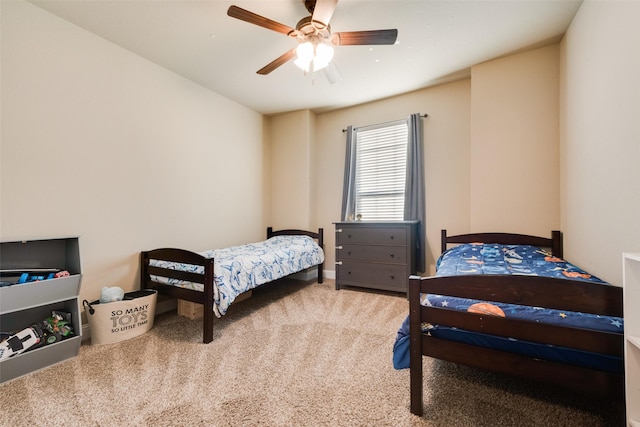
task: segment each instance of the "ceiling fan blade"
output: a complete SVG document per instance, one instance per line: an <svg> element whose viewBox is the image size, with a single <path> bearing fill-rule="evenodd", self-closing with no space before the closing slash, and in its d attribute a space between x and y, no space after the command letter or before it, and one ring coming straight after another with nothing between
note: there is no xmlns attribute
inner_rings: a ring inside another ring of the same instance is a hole
<svg viewBox="0 0 640 427"><path fill-rule="evenodd" d="M232 4L227 11L228 16L253 24L287 35L295 31L294 29L290 27L254 13L236 6Z"/></svg>
<svg viewBox="0 0 640 427"><path fill-rule="evenodd" d="M321 28L327 27L335 10L336 6L338 0L317 0L313 9L312 22L321 24L320 27Z"/></svg>
<svg viewBox="0 0 640 427"><path fill-rule="evenodd" d="M333 33L333 43L340 46L349 45L391 45L396 42L398 31L397 29L388 29L384 30L357 31L351 32L343 32Z"/></svg>
<svg viewBox="0 0 640 427"><path fill-rule="evenodd" d="M257 74L264 75L268 74L276 69L296 56L296 50L295 48L288 51L273 61L257 71Z"/></svg>

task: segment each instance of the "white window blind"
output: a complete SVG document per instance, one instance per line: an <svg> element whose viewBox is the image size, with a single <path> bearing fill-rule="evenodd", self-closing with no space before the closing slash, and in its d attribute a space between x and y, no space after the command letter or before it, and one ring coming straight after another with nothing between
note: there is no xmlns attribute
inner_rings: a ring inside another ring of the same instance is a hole
<svg viewBox="0 0 640 427"><path fill-rule="evenodd" d="M355 175L356 189L355 200L356 208L355 213L361 215L363 220L403 220L408 136L408 125L406 120L360 128L356 130L356 171Z"/></svg>

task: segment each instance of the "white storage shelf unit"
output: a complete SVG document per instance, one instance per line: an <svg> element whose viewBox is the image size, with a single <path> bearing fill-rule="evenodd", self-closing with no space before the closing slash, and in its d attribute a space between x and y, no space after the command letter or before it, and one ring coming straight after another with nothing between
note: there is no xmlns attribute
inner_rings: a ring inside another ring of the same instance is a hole
<svg viewBox="0 0 640 427"><path fill-rule="evenodd" d="M4 331L19 331L31 325L42 321L49 317L54 310L71 313L74 335L55 343L39 347L4 360L0 362L0 383L11 380L26 374L77 356L81 342L82 329L78 296L81 282L78 238L67 238L13 242L0 242L0 269L5 270L27 270L47 268L54 268L68 271L70 276L3 287L0 287L0 328Z"/></svg>
<svg viewBox="0 0 640 427"><path fill-rule="evenodd" d="M623 258L624 307L625 333L625 378L627 422L630 427L640 427L640 253L624 253Z"/></svg>

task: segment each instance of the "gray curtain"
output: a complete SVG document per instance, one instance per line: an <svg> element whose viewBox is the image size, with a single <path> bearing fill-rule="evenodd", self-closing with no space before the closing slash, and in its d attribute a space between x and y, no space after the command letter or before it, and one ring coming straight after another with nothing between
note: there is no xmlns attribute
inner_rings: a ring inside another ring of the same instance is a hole
<svg viewBox="0 0 640 427"><path fill-rule="evenodd" d="M425 223L425 197L423 131L422 120L420 114L416 113L409 116L409 129L407 153L407 161L404 212L404 220L418 220L416 235L416 269L420 272L425 272L426 268Z"/></svg>
<svg viewBox="0 0 640 427"><path fill-rule="evenodd" d="M346 149L345 164L343 188L342 205L341 217L342 221L353 220L355 213L355 140L355 131L352 125L347 127L346 134Z"/></svg>

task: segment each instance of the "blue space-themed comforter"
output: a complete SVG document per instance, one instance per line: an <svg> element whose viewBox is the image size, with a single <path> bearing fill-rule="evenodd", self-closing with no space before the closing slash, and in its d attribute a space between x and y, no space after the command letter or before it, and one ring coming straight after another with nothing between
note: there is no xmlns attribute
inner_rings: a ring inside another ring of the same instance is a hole
<svg viewBox="0 0 640 427"><path fill-rule="evenodd" d="M537 247L524 245L476 244L464 244L446 250L438 260L436 266L437 276L490 274L543 276L594 282L607 286L611 285L564 260L553 256L549 253ZM618 333L623 333L623 318L543 308L428 294L421 296L421 304L428 306L436 306L463 311L472 311L555 325L560 325ZM593 354L574 350L558 352L551 346L524 342L435 325L423 325L432 336L531 355L542 358L566 362L569 358L581 366L592 367L615 372L621 370L621 362L619 358ZM394 348L393 362L396 369L409 368L409 322L408 317L399 329Z"/></svg>
<svg viewBox="0 0 640 427"><path fill-rule="evenodd" d="M230 305L238 295L265 283L270 282L324 262L324 254L322 248L309 236L284 235L272 237L264 241L221 249L208 250L199 254L207 258L214 258L214 312L217 317L224 315ZM150 260L150 265L165 268L204 274L204 267L167 261ZM203 292L204 287L202 284L151 275L151 279L157 282Z"/></svg>

